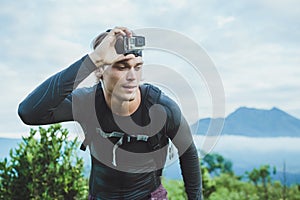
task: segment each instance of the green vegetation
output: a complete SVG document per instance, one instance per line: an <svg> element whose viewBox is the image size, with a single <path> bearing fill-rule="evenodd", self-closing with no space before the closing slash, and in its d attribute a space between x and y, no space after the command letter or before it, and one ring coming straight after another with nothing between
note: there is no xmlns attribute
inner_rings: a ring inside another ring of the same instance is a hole
<svg viewBox="0 0 300 200"><path fill-rule="evenodd" d="M78 147L78 143L76 139L73 141L67 141L68 130L62 129L61 125L57 124L49 127L47 130L41 127L39 129L40 139L35 139L37 131L31 129L29 137L23 138L23 140L15 150L10 150L10 161L6 158L0 162L0 199L41 199L45 200L49 199L87 199L87 191L88 193L87 181L84 177L83 172L83 160L76 155L76 151Z"/></svg>
<svg viewBox="0 0 300 200"><path fill-rule="evenodd" d="M231 162L227 160L218 154L207 154L201 161L201 166L203 189L203 195L205 200L300 200L300 185L295 185L288 187L282 184L278 181L272 181L271 176L272 173L276 173L276 169L271 169L269 165L261 165L258 169L254 168L251 172L247 172L242 176L238 176L233 173ZM163 183L168 191L168 196L170 200L186 199L184 191L183 182L181 181L168 181L164 180Z"/></svg>
<svg viewBox="0 0 300 200"><path fill-rule="evenodd" d="M34 139L38 136L36 130L31 129L30 136L23 139L16 149L10 151L10 158L0 161L0 199L83 199L87 199L88 191L88 183L83 174L84 168L83 160L76 155L79 144L77 140L71 141L67 141L68 131L62 128L60 124L50 126L47 130L41 127L39 129L40 139ZM276 173L276 169L271 169L270 165L263 165L248 172L241 176L235 175L232 169L232 163L228 160L218 154L207 154L201 161L201 168L204 199L211 200L300 200L300 185L287 186L277 181L272 181L271 175ZM182 200L187 199L185 194L183 181L177 180L169 180L163 179L163 184L168 192L168 196L170 200Z"/></svg>
<svg viewBox="0 0 300 200"><path fill-rule="evenodd" d="M168 180L164 179L163 178L162 183L166 189L168 193L168 198L174 200L183 200L187 199L187 197L184 189L184 185L183 181L177 180Z"/></svg>

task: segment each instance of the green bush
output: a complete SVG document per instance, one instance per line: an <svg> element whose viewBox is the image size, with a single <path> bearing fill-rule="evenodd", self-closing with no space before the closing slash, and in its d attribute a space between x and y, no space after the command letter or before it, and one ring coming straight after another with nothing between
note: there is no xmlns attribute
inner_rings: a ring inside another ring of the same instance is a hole
<svg viewBox="0 0 300 200"><path fill-rule="evenodd" d="M272 181L271 174L276 174L276 169L272 168L268 165L261 165L258 169L254 168L251 172L245 172L243 176L239 176L235 175L231 168L232 166L231 162L227 160L218 154L213 154L201 160L201 166L203 193L204 199L211 200L300 200L300 185L287 186L278 181ZM171 200L182 200L187 199L184 190L184 183L180 180L163 180L163 184L168 192L168 198Z"/></svg>
<svg viewBox="0 0 300 200"><path fill-rule="evenodd" d="M77 156L76 151L78 148L78 142L76 138L74 141L67 141L68 132L66 129L62 129L61 125L55 124L46 129L39 127L40 139L35 139L38 131L31 129L29 137L23 137L22 141L15 150L10 150L10 159L5 158L4 160L0 162L0 199L71 199L87 199L88 190L87 181L83 174L83 159Z"/></svg>
<svg viewBox="0 0 300 200"><path fill-rule="evenodd" d="M168 193L168 199L171 200L183 200L187 199L187 197L186 195L183 181L179 180L169 180L163 179L162 182L163 185L166 189Z"/></svg>

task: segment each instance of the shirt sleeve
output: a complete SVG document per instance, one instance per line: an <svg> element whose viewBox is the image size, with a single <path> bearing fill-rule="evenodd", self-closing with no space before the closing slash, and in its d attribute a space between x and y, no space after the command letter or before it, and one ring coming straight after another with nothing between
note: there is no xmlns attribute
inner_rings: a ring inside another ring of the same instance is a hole
<svg viewBox="0 0 300 200"><path fill-rule="evenodd" d="M189 126L187 122L181 112L179 107L174 101L169 98L165 96L165 100L164 100L166 107L167 117L168 119L166 123L168 136L172 141L178 150L180 162L181 174L182 174L186 192L189 200L202 200L202 193L201 174L198 154L193 139Z"/></svg>
<svg viewBox="0 0 300 200"><path fill-rule="evenodd" d="M73 121L72 104L72 97L74 89L89 75L96 69L96 67L89 57L90 56L86 55L79 60L74 63L64 70L52 76L45 81L40 85L32 92L19 104L18 113L20 117L25 124L32 125L42 125L56 123L66 121Z"/></svg>

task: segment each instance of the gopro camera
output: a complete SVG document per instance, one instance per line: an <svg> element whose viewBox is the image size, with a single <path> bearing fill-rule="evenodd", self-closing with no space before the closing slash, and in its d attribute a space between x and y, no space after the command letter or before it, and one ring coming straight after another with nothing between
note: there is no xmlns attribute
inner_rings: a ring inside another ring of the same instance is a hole
<svg viewBox="0 0 300 200"><path fill-rule="evenodd" d="M123 43L124 41L124 49L125 53L127 53L143 50L143 48L145 45L145 37L141 36L134 36L130 37L124 36Z"/></svg>

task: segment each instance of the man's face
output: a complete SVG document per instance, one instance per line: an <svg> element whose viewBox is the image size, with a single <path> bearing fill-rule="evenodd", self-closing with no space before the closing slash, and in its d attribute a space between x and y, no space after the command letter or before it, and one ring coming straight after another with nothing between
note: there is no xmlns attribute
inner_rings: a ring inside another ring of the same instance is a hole
<svg viewBox="0 0 300 200"><path fill-rule="evenodd" d="M138 92L139 84L141 79L142 73L142 68L143 62L142 57L138 56L130 59L120 61L113 64L109 66L104 70L103 77L103 83L105 92L112 97L116 98L121 101L131 101L135 99Z"/></svg>

